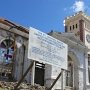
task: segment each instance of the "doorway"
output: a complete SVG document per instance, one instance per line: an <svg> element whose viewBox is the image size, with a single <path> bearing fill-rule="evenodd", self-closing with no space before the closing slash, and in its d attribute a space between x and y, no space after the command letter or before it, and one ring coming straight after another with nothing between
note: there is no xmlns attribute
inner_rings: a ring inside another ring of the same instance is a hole
<svg viewBox="0 0 90 90"><path fill-rule="evenodd" d="M45 68L45 64L37 62L35 62L35 83L40 85L43 86L44 86L44 76Z"/></svg>
<svg viewBox="0 0 90 90"><path fill-rule="evenodd" d="M66 72L66 86L73 88L79 88L79 83L78 85L79 79L79 73L78 68L79 64L79 60L75 53L71 51L69 51L68 56L68 62L67 67L68 65L68 70Z"/></svg>

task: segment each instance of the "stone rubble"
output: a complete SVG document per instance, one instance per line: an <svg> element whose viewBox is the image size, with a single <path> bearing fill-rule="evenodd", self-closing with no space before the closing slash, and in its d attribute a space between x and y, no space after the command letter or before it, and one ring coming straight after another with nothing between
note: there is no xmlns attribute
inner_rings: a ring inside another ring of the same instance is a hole
<svg viewBox="0 0 90 90"><path fill-rule="evenodd" d="M0 81L0 88L4 88L6 90L46 90L48 89L43 86L38 85L40 84L35 84L34 86L24 82L23 81L17 89L13 88L17 85L17 82L10 82Z"/></svg>

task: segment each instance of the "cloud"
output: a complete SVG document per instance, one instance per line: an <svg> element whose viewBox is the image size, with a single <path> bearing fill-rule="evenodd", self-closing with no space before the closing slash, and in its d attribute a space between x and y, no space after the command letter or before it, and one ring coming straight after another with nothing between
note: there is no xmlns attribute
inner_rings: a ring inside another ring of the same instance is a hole
<svg viewBox="0 0 90 90"><path fill-rule="evenodd" d="M75 2L72 7L69 8L71 9L75 12L82 11L80 10L84 11L85 9L85 5L83 1L75 1Z"/></svg>
<svg viewBox="0 0 90 90"><path fill-rule="evenodd" d="M67 7L63 9L65 11L69 8Z"/></svg>

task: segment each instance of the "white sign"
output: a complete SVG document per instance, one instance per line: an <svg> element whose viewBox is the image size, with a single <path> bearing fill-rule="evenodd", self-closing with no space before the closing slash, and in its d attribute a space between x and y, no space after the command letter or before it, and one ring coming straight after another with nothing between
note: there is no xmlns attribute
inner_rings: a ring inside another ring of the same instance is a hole
<svg viewBox="0 0 90 90"><path fill-rule="evenodd" d="M67 52L68 48L67 50L67 45L64 43L46 34L40 31L30 27L29 35L29 39L28 54L28 59L30 59L38 61L52 65L60 67L64 69L67 69Z"/></svg>

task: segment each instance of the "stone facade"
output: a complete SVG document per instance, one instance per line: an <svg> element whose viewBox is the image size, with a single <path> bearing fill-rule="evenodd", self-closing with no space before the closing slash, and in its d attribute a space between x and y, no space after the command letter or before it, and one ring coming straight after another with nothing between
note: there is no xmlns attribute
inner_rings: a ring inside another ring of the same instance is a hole
<svg viewBox="0 0 90 90"><path fill-rule="evenodd" d="M30 59L29 61L27 58L28 42L27 44L28 40L28 33L29 33L28 29L25 28L18 25L12 25L15 23L10 22L6 22L5 19L2 19L0 22L1 22L0 25L0 45L2 42L3 41L7 39L8 40L13 40L13 43L15 39L16 51L13 55L14 55L14 59L15 61L13 65L14 67L13 72L13 76L15 80L20 80L20 79L25 71L28 67L30 63ZM25 79L29 82L31 80L27 79ZM31 75L30 74L30 72L29 74L26 78ZM12 60L13 62L13 57Z"/></svg>
<svg viewBox="0 0 90 90"><path fill-rule="evenodd" d="M70 33L74 33L85 45L86 46L90 49L89 40L90 32L90 26L89 28L90 20L90 16L89 16L83 12L81 11L69 17L65 18L65 26L69 27L67 28L69 29L65 32L69 33L68 32ZM85 68L84 66L85 70L83 71L87 74L83 77L84 82L85 80L84 85L85 85L84 88L85 86L87 87L83 90L89 90L90 88L90 84L89 80L90 82L89 77L90 79L89 71L90 73L89 68L89 58L90 50L86 53L88 54L85 54L85 59L84 57L85 60L83 61L86 61L82 63L85 63ZM72 27L75 26L73 27L75 28L70 30L70 26ZM75 25L75 24L77 24L77 28ZM83 73L82 74L80 70L81 76Z"/></svg>
<svg viewBox="0 0 90 90"><path fill-rule="evenodd" d="M52 31L48 34L51 36L67 44L68 46L68 60L67 67L68 65L68 70L63 70L61 77L59 79L55 85L52 90L89 90L90 88L88 69L89 62L88 61L88 57L90 46L88 41L87 40L86 36L88 33L88 35L90 34L89 30L89 26L90 20L89 16L84 13L81 10L80 12L75 14L71 16L66 18L65 21L65 33L58 32ZM15 40L15 46L16 50L12 59L12 60L16 60L15 61L13 65L13 76L15 80L19 81L22 76L29 66L31 64L32 60L30 60L27 58L28 52L28 46L29 30L26 28L18 25L9 21L4 19L0 19L0 44L5 40L11 40L14 42ZM37 67L41 67L42 66L35 65L35 70L39 70L39 72L44 72L44 76L42 77L44 80L43 84L47 87L50 87L58 75L62 70L61 68L53 66L46 64L45 63L45 67L41 69ZM30 70L24 79L25 82L31 83L31 75L32 71ZM35 71L38 76L39 74ZM36 77L35 75L35 81L36 79L37 81Z"/></svg>
<svg viewBox="0 0 90 90"><path fill-rule="evenodd" d="M86 66L87 62L86 61L88 60L88 56L87 52L89 51L88 48L83 44L85 43L80 42L79 38L76 37L78 36L74 36L73 33L68 33L70 34L66 33L61 33L53 32L49 33L51 36L67 44L68 46L68 56L70 57L69 59L68 57L68 65L69 65L70 59L71 58L73 67L72 65L71 69L72 67L72 77L71 75L68 79L68 83L70 82L72 84L67 84L66 83L67 81L66 76L67 72L68 71L64 70L63 75L63 89L68 90L73 90L71 89L76 90L86 90L86 88L88 80L86 80L87 76L86 71L88 71L87 68L87 64ZM55 89L53 90L58 89L61 87L60 84L60 83L58 84L56 84L54 88ZM57 72L60 72L60 68L59 68L55 70L59 71ZM62 77L57 83L60 81L61 82L62 82ZM70 68L69 66L68 66L68 69L70 71L69 67ZM57 76L56 74L54 77ZM52 72L55 73L55 72L56 71ZM54 79L52 78L51 78L52 80ZM70 81L69 80L69 79L72 80ZM79 40L79 44L78 42ZM73 78L71 79L69 78Z"/></svg>

